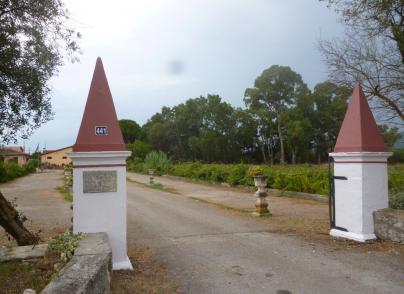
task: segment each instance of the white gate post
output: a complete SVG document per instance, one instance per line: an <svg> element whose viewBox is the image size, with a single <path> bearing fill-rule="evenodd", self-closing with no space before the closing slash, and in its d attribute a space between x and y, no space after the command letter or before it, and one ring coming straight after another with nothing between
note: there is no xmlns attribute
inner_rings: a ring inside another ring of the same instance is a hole
<svg viewBox="0 0 404 294"><path fill-rule="evenodd" d="M330 235L338 237L342 237L361 242L377 238L374 233L373 216L373 211L388 207L388 188L387 159L392 153L388 152L379 131L359 82L354 87L353 95L339 133L334 152L329 154L334 158L334 176L347 178L346 180L340 179L335 179L335 228L331 228Z"/></svg>
<svg viewBox="0 0 404 294"><path fill-rule="evenodd" d="M100 232L107 232L112 249L113 270L133 268L127 254L127 239L126 200L127 196L126 187L126 158L132 153L126 150L119 126L112 98L101 60L98 57L86 105L77 139L72 152L68 155L72 159L73 167L73 233L83 232L87 233Z"/></svg>

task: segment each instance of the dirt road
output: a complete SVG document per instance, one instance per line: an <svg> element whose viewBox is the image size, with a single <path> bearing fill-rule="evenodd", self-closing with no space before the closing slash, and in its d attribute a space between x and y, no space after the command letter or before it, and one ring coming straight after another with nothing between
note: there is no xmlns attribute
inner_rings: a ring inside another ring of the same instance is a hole
<svg viewBox="0 0 404 294"><path fill-rule="evenodd" d="M248 215L218 208L208 204L199 202L185 196L148 188L141 184L128 182L128 233L129 243L133 242L152 248L157 258L167 266L170 276L179 286L184 293L275 293L279 290L288 290L295 293L403 293L404 285L404 257L381 251L349 250L332 250L320 243L310 242L301 237L272 233L270 221L262 221ZM183 182L177 182L178 191L182 189ZM221 189L217 188L214 192L218 195ZM202 189L199 185L195 185L195 190ZM187 188L195 184L187 183ZM205 189L204 193L210 193Z"/></svg>
<svg viewBox="0 0 404 294"><path fill-rule="evenodd" d="M22 212L29 220L24 224L33 232L41 231L39 234L42 240L46 241L49 237L63 232L70 227L71 223L70 221L72 213L70 209L70 204L63 199L63 195L55 189L63 184L61 171L48 171L50 172L39 173L26 176L0 185L0 190L7 199L11 200L16 199L17 207L18 211ZM0 226L0 246L11 243L7 240L4 230Z"/></svg>
<svg viewBox="0 0 404 294"><path fill-rule="evenodd" d="M296 212L293 221L306 218L300 211L320 212L319 221L323 220L326 206L304 201L297 201L280 198L272 198L272 206L274 217L269 219L257 219L248 213L225 209L195 200L195 198L228 203L220 197L225 197L238 207L248 206L252 197L247 202L244 198L249 196L225 188L211 187L167 179L164 186L175 188L177 194L149 188L142 184L128 182L128 237L129 251L140 245L151 249L157 261L168 269L169 278L177 284L183 293L275 293L279 290L288 290L294 293L404 293L404 259L402 253L374 250L374 246L348 244L347 248L328 245L334 241L328 237L326 243L286 232L278 233L274 228L274 222L290 212L290 207ZM61 173L45 173L31 175L0 186L1 191L10 199L17 197L18 209L33 221L29 226L35 229L42 229L46 235L62 232L70 225L71 212L69 208L70 204L54 189L62 184ZM2 243L4 240L4 232L0 232Z"/></svg>

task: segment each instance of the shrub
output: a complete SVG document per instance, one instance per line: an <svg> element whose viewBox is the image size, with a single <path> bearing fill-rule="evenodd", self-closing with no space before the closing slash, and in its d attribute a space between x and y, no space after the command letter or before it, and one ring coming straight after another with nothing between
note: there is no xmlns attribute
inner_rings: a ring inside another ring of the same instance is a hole
<svg viewBox="0 0 404 294"><path fill-rule="evenodd" d="M18 163L12 162L8 162L6 163L0 162L0 182L6 182L25 175L36 171L37 161L32 160L27 163L27 164L21 165L16 164Z"/></svg>
<svg viewBox="0 0 404 294"><path fill-rule="evenodd" d="M393 209L400 209L404 210L404 192L400 192L398 193L394 193L389 195L389 207Z"/></svg>
<svg viewBox="0 0 404 294"><path fill-rule="evenodd" d="M74 251L77 246L79 242L79 241L85 236L81 233L75 235L70 232L71 231L66 231L66 232L62 234L57 236L53 239L48 242L48 250L55 252L60 254L60 259L64 262L68 262L66 261L70 260L74 253Z"/></svg>
<svg viewBox="0 0 404 294"><path fill-rule="evenodd" d="M248 175L252 177L259 176L263 176L265 173L263 168L259 166L251 166L248 171Z"/></svg>
<svg viewBox="0 0 404 294"><path fill-rule="evenodd" d="M152 152L148 153L145 159L144 166L145 172L150 169L155 169L156 175L160 175L168 171L170 164L170 162L167 156L164 152L160 151L150 151Z"/></svg>
<svg viewBox="0 0 404 294"><path fill-rule="evenodd" d="M227 183L233 186L238 185L245 185L245 178L247 175L248 170L248 166L244 164L237 164L232 167L227 178Z"/></svg>
<svg viewBox="0 0 404 294"><path fill-rule="evenodd" d="M392 156L388 158L388 162L392 164L397 163L404 163L404 148L394 148L390 151L394 152Z"/></svg>
<svg viewBox="0 0 404 294"><path fill-rule="evenodd" d="M138 158L144 160L148 153L150 153L151 149L151 145L145 142L140 140L136 140L136 141L127 145L128 150L132 151L131 158L131 159Z"/></svg>
<svg viewBox="0 0 404 294"><path fill-rule="evenodd" d="M259 167L259 173L268 177L267 185L272 188L300 192L312 193L324 195L328 195L328 170L326 166L289 165L281 166L271 166L262 165L253 167L256 172ZM252 186L254 185L249 166L244 164L203 164L199 162L186 162L172 165L165 171L171 175L213 182L226 182L231 185L241 185ZM391 207L402 207L404 187L404 164L397 164L388 166L389 180L388 184L389 190ZM147 168L140 162L128 163L128 170L147 172Z"/></svg>
<svg viewBox="0 0 404 294"><path fill-rule="evenodd" d="M129 160L127 165L127 169L130 171L134 172L143 173L145 172L144 163L140 158L136 158L136 157L134 158Z"/></svg>

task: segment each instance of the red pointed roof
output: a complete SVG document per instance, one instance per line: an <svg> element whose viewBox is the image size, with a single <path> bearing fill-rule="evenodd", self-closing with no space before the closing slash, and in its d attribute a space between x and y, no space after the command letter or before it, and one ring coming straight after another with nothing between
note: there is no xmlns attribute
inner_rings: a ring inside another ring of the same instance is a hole
<svg viewBox="0 0 404 294"><path fill-rule="evenodd" d="M365 96L359 83L357 83L354 88L352 98L350 102L341 127L334 150L334 152L386 152L387 148L380 133Z"/></svg>
<svg viewBox="0 0 404 294"><path fill-rule="evenodd" d="M126 150L121 131L118 122L112 97L101 59L98 56L97 60L87 100L81 124L75 145L73 147L73 152L109 151L122 151Z"/></svg>

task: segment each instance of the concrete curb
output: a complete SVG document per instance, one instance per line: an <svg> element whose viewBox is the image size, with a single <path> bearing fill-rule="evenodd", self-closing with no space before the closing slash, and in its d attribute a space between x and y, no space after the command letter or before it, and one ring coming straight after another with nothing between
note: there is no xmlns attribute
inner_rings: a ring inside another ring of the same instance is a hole
<svg viewBox="0 0 404 294"><path fill-rule="evenodd" d="M15 259L19 260L23 259L27 259L38 258L44 256L48 246L47 244L40 244L36 245L21 246L13 247L0 247L0 262L7 261Z"/></svg>
<svg viewBox="0 0 404 294"><path fill-rule="evenodd" d="M111 293L110 286L110 275L112 267L112 253L107 234L105 233L92 233L87 235L80 241L72 259L64 266L55 280L49 283L45 289L40 293L45 294L69 294L73 293L78 294L99 294L103 293L107 294Z"/></svg>

